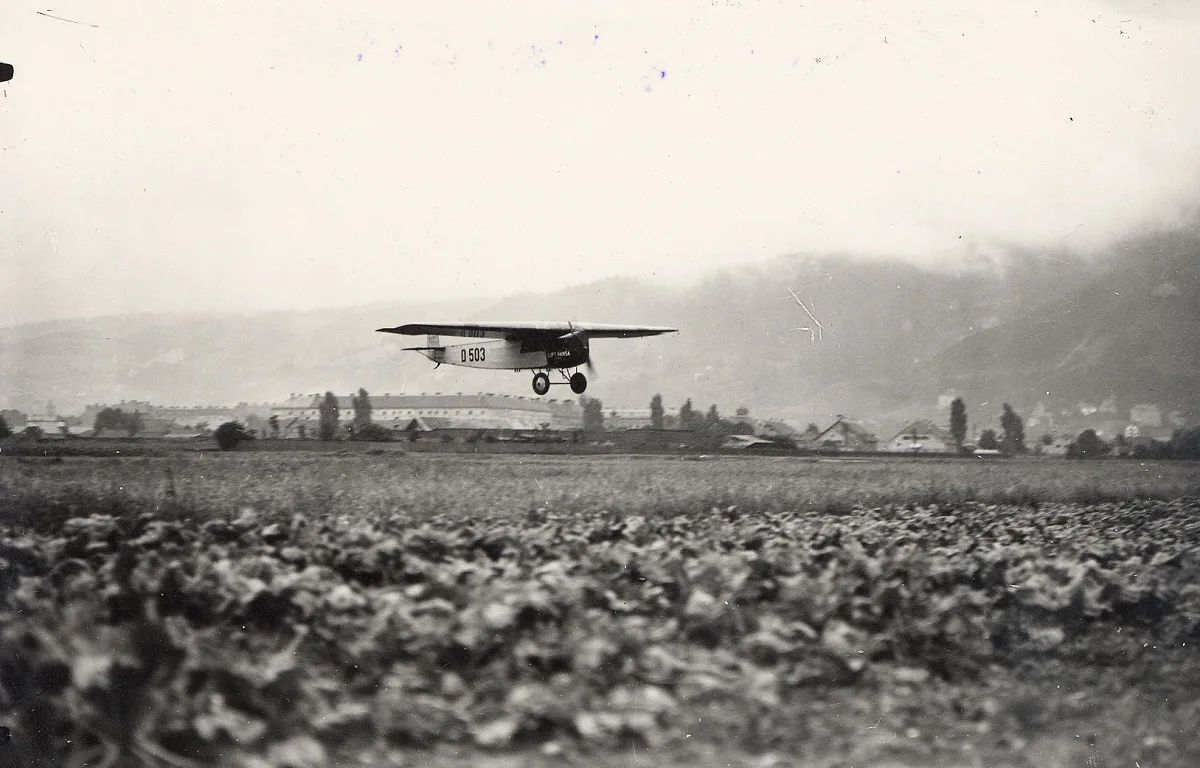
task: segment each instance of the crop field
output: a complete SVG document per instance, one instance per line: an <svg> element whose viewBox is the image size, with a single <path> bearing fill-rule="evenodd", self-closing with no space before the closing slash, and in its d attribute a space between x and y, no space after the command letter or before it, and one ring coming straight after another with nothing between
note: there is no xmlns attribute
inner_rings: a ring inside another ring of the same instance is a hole
<svg viewBox="0 0 1200 768"><path fill-rule="evenodd" d="M182 452L140 457L0 457L0 765L13 766L442 766L1002 766L1186 766L1200 753L1200 464L1180 462L1096 461L827 460L739 457L443 455L323 452Z"/></svg>

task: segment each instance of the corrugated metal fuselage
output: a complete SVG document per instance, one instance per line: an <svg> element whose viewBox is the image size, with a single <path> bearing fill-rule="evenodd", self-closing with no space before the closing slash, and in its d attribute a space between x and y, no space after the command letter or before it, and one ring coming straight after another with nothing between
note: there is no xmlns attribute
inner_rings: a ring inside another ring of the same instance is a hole
<svg viewBox="0 0 1200 768"><path fill-rule="evenodd" d="M519 340L492 340L488 339L462 344L441 346L433 345L418 351L433 362L483 369L514 370L566 369L584 365L588 362L589 354L587 339Z"/></svg>

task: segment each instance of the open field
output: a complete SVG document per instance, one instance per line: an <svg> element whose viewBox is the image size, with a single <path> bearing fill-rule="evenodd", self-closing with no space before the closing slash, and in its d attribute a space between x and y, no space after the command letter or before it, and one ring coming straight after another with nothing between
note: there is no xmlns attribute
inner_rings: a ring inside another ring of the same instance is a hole
<svg viewBox="0 0 1200 768"><path fill-rule="evenodd" d="M0 458L0 721L13 735L0 760L13 765L546 765L1188 766L1200 744L1200 465L1182 462L959 461L821 461L781 458L475 456L254 451L245 453L183 452L134 458Z"/></svg>

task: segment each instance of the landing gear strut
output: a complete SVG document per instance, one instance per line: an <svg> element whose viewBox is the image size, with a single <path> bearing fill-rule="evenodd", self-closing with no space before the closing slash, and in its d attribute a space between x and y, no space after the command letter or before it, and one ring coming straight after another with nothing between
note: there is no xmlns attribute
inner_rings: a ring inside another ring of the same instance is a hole
<svg viewBox="0 0 1200 768"><path fill-rule="evenodd" d="M534 392L541 397L549 391L550 385L549 376L544 372L539 372L534 375L532 384Z"/></svg>

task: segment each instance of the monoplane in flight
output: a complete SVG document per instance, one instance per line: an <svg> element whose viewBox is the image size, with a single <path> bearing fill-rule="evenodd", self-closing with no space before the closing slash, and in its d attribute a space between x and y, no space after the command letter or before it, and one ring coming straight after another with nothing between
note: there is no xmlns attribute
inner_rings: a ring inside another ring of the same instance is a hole
<svg viewBox="0 0 1200 768"><path fill-rule="evenodd" d="M425 346L404 348L409 351L417 351L438 365L447 364L475 368L519 371L534 370L533 389L538 396L547 394L551 385L549 372L558 371L565 381L552 383L569 384L573 393L582 394L587 388L587 377L576 369L582 365L592 371L589 340L595 338L635 338L677 332L675 328L592 323L556 322L468 322L464 323L417 323L378 329L378 332L406 335L423 335L427 337ZM443 346L440 335L467 339L484 340Z"/></svg>

